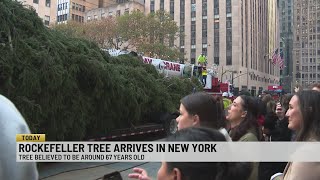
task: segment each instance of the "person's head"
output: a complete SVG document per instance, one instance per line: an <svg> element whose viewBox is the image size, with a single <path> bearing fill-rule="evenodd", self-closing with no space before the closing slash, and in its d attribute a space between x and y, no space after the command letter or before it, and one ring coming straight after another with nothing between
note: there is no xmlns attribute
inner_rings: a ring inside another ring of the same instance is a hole
<svg viewBox="0 0 320 180"><path fill-rule="evenodd" d="M320 83L315 83L317 84L313 84L312 89L313 90L320 92Z"/></svg>
<svg viewBox="0 0 320 180"><path fill-rule="evenodd" d="M180 114L176 120L178 124L178 130L190 127L196 126L200 126L213 128L218 129L224 127L225 123L223 107L220 101L216 100L213 96L203 92L196 92L198 93L191 94L181 99L180 109L179 107Z"/></svg>
<svg viewBox="0 0 320 180"><path fill-rule="evenodd" d="M248 179L251 172L252 168L250 163L230 163L226 162L222 163L218 162L163 162L158 172L157 180L196 180L200 179L213 180L229 180L236 179L243 180ZM226 141L225 137L218 131L208 128L197 128L193 127L189 128L183 129L175 134L167 138L167 141L175 142L180 141L191 141L195 142L202 141Z"/></svg>
<svg viewBox="0 0 320 180"><path fill-rule="evenodd" d="M275 125L278 118L276 114L272 112L268 113L267 112L265 119L265 121L263 127L263 133L267 135L270 135L270 132L275 129Z"/></svg>
<svg viewBox="0 0 320 180"><path fill-rule="evenodd" d="M297 131L298 134L296 138L297 141L305 141L310 138L314 138L320 141L320 104L319 106L320 98L320 92L310 90L306 91L301 91L292 97L289 104L289 108L286 114L288 117L289 123L287 128Z"/></svg>
<svg viewBox="0 0 320 180"><path fill-rule="evenodd" d="M226 118L231 124L232 128L234 128L234 129L231 134L232 141L236 141L240 139L249 129L258 127L257 121L258 111L258 105L257 103L252 97L243 95L238 97L233 101L233 102L228 111L228 114Z"/></svg>
<svg viewBox="0 0 320 180"><path fill-rule="evenodd" d="M228 93L229 92L223 92L222 96L226 98L229 96Z"/></svg>
<svg viewBox="0 0 320 180"><path fill-rule="evenodd" d="M268 102L267 103L266 105L267 109L267 113L275 112L276 108L276 103L272 100Z"/></svg>
<svg viewBox="0 0 320 180"><path fill-rule="evenodd" d="M285 116L285 110L282 106L280 102L278 102L276 106L275 112L278 118L279 119L283 119Z"/></svg>
<svg viewBox="0 0 320 180"><path fill-rule="evenodd" d="M267 91L265 91L265 90L261 92L261 97L263 97L268 94Z"/></svg>
<svg viewBox="0 0 320 180"><path fill-rule="evenodd" d="M289 108L289 103L291 99L293 96L292 94L287 94L282 96L280 101L281 105L284 110L285 114Z"/></svg>
<svg viewBox="0 0 320 180"><path fill-rule="evenodd" d="M268 102L273 101L273 99L271 95L269 94L267 94L262 97L262 102L266 104L266 106Z"/></svg>

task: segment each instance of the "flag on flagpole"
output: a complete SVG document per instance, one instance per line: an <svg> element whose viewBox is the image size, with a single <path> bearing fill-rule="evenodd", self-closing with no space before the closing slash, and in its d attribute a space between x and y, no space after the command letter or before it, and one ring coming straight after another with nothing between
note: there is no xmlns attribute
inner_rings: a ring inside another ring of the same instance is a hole
<svg viewBox="0 0 320 180"><path fill-rule="evenodd" d="M282 50L280 52L278 61L280 69L283 69L284 67L284 54Z"/></svg>
<svg viewBox="0 0 320 180"><path fill-rule="evenodd" d="M275 65L276 65L279 55L279 51L277 47L273 53L272 58L272 64Z"/></svg>
<svg viewBox="0 0 320 180"><path fill-rule="evenodd" d="M281 54L283 54L283 53L282 49L280 49L278 54L277 57L276 63L280 65L281 61Z"/></svg>

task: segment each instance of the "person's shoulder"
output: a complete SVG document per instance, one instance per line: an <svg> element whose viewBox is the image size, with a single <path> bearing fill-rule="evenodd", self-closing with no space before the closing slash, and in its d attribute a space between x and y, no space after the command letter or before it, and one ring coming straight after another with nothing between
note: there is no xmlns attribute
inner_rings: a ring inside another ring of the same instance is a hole
<svg viewBox="0 0 320 180"><path fill-rule="evenodd" d="M3 106L10 106L8 107L16 109L15 106L9 99L4 96L0 94L0 105Z"/></svg>
<svg viewBox="0 0 320 180"><path fill-rule="evenodd" d="M219 132L223 134L225 136L226 140L226 141L231 142L232 140L230 136L225 128L221 128L220 130L219 128Z"/></svg>
<svg viewBox="0 0 320 180"><path fill-rule="evenodd" d="M253 133L252 132L248 132L242 136L239 140L240 141L258 141L258 140L257 136Z"/></svg>
<svg viewBox="0 0 320 180"><path fill-rule="evenodd" d="M293 162L290 168L291 168L291 171L287 175L294 178L295 179L308 179L313 180L320 179L320 163L318 162ZM286 175L285 177L287 177Z"/></svg>
<svg viewBox="0 0 320 180"><path fill-rule="evenodd" d="M5 129L0 132L0 134L4 135L6 133L5 132L10 134L11 133L30 133L29 127L28 126L25 120L14 104L14 103L4 96L2 95L0 95L0 121L1 125L5 126Z"/></svg>

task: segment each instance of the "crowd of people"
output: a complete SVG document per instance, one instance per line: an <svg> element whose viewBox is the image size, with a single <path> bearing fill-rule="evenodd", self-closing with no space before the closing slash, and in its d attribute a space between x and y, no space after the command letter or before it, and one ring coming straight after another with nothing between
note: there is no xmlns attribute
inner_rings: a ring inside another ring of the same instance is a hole
<svg viewBox="0 0 320 180"><path fill-rule="evenodd" d="M299 89L292 95L284 95L278 100L274 100L270 95L266 94L260 97L254 97L243 95L238 96L232 103L228 102L228 108L223 98L215 97L204 92L200 92L194 93L182 98L179 110L180 114L176 120L178 124L178 132L167 138L167 141L284 141L310 141L315 142L320 141L320 84L312 86L312 90L305 90ZM300 162L290 162L286 163L274 162L263 163L237 162L223 162L219 163L215 162L188 163L184 162L162 162L157 178L159 180L193 180L197 179L220 180L282 180L320 180L320 163ZM19 163L11 160L15 158L15 134L31 133L24 119L11 101L0 95L0 122L3 130L0 132L6 141L1 141L0 179L24 179L26 176L29 179L38 179L38 175L36 163ZM133 173L129 174L129 178L144 180L150 180L146 171L140 168L134 168Z"/></svg>
<svg viewBox="0 0 320 180"><path fill-rule="evenodd" d="M279 100L274 100L271 95L265 94L259 97L254 97L243 95L238 96L229 106L225 112L225 103L222 98L217 98L203 92L191 94L183 98L180 105L180 116L176 119L178 123L178 132L166 140L171 141L320 141L320 104L320 85L316 84L311 90L302 90L301 88L294 94L283 95ZM246 180L320 180L320 163L300 162L292 162L284 163L280 162L246 163L235 162L223 163L180 163L162 162L161 168L159 169L157 179L160 180L164 179L189 180L197 179L220 180L237 180L241 179ZM144 180L150 180L146 171L140 168L135 168L131 174L129 174L129 178Z"/></svg>

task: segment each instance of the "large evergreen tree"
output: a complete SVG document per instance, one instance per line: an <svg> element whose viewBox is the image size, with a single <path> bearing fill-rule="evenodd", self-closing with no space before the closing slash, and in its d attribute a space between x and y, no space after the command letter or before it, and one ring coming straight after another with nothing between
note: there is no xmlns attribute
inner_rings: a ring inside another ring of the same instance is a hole
<svg viewBox="0 0 320 180"><path fill-rule="evenodd" d="M0 92L12 100L25 118L34 133L45 133L52 140L80 140L89 136L98 136L118 128L125 128L133 124L139 124L148 113L156 111L167 112L173 111L178 107L180 98L191 92L192 88L199 85L188 80L178 79L163 79L151 65L144 64L133 56L110 57L95 44L86 40L72 37L55 30L46 28L34 10L26 8L18 2L9 0L0 0Z"/></svg>

